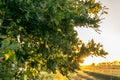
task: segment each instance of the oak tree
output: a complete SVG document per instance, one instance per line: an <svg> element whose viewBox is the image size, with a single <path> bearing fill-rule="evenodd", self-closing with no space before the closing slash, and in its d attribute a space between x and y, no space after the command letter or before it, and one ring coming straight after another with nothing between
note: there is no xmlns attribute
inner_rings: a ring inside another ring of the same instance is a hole
<svg viewBox="0 0 120 80"><path fill-rule="evenodd" d="M73 28L78 27L84 27L88 28L88 27L93 29L97 32L99 32L99 25L102 20L102 19L101 15L106 14L106 7L102 6L103 5L99 2L94 1L96 0L0 0L0 69L4 70L3 71L2 74L9 74L5 76L19 78L19 76L23 76L23 74L25 74L30 78L35 78L41 71L54 72L57 70L63 74L63 75L67 75L70 72L72 72L79 68L79 65L86 57L91 56L99 56L106 57L104 56L108 54L104 51L103 47L100 43L96 43L92 40L86 44L78 38L77 33L77 31Z"/></svg>

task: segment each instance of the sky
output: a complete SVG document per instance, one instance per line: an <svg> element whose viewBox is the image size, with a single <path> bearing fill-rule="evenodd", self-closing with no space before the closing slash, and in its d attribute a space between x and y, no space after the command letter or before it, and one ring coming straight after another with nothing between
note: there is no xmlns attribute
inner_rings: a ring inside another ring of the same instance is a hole
<svg viewBox="0 0 120 80"><path fill-rule="evenodd" d="M100 28L98 28L102 31L101 34L96 33L93 29L89 28L79 28L77 29L78 33L78 37L86 43L92 39L92 38L98 43L99 41L102 45L103 44L105 50L109 53L106 57L107 58L95 57L87 57L84 62L84 64L88 64L95 63L104 62L102 61L106 62L110 61L111 62L117 60L119 60L120 62L120 0L98 0L103 4L101 5L105 5L108 9L109 7L108 12L108 14L104 15L104 19L105 18L100 25Z"/></svg>

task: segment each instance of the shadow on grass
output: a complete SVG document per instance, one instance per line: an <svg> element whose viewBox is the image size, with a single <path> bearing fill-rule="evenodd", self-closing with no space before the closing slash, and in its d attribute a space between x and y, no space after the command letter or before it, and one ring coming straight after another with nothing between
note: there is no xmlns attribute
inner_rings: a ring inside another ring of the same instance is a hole
<svg viewBox="0 0 120 80"><path fill-rule="evenodd" d="M91 76L93 76L98 79L105 80L120 80L120 77L113 76L109 75L102 74L93 72L84 71L84 73L86 73Z"/></svg>
<svg viewBox="0 0 120 80"><path fill-rule="evenodd" d="M93 76L87 75L89 74L82 72L84 71L80 71L76 73L72 73L70 76L70 80L96 80Z"/></svg>
<svg viewBox="0 0 120 80"><path fill-rule="evenodd" d="M83 76L79 74L76 76L80 76L81 77L76 77L75 80L95 80L93 79L88 76Z"/></svg>

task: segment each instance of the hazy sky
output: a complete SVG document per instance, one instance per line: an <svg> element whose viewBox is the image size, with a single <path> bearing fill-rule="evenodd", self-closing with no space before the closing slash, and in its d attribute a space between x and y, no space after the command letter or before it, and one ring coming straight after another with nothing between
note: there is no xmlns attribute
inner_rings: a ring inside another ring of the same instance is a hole
<svg viewBox="0 0 120 80"><path fill-rule="evenodd" d="M104 49L110 54L106 56L106 59L99 57L92 57L94 58L88 57L85 61L85 63L97 62L108 61L120 60L120 0L99 0L102 4L103 5L107 6L108 9L109 7L108 14L103 16L106 18L103 21L100 25L100 30L102 30L101 34L97 34L93 29L80 28L76 30L78 30L78 32L80 39L81 39L85 42L87 42L93 38L96 42L100 42L102 45L103 43Z"/></svg>

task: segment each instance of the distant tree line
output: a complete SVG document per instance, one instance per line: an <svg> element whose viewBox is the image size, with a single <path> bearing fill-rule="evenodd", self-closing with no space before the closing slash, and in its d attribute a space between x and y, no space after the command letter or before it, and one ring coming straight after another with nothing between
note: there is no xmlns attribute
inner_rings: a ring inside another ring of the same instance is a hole
<svg viewBox="0 0 120 80"><path fill-rule="evenodd" d="M100 66L111 66L120 65L120 61L114 61L112 62L103 62L96 65Z"/></svg>

